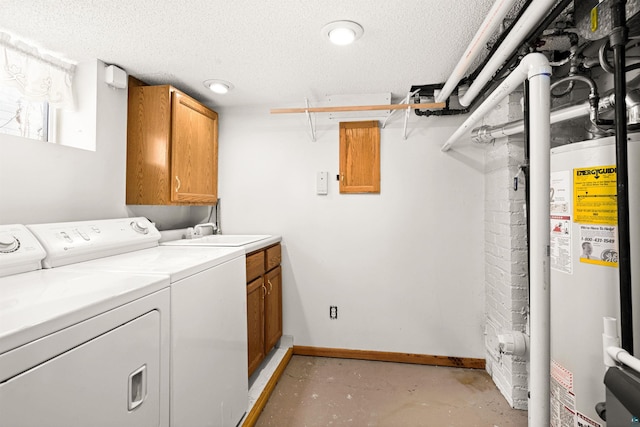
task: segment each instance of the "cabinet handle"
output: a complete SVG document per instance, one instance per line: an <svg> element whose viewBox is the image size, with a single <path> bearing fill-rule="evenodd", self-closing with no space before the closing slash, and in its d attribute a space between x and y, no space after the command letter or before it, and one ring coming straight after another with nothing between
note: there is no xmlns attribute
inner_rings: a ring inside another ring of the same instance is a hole
<svg viewBox="0 0 640 427"><path fill-rule="evenodd" d="M263 292L263 299L264 299L267 293L267 290L265 285L263 284L261 285Z"/></svg>
<svg viewBox="0 0 640 427"><path fill-rule="evenodd" d="M269 289L268 293L270 294L273 288L273 286L271 282L269 281L271 280L267 280L267 282L269 285Z"/></svg>
<svg viewBox="0 0 640 427"><path fill-rule="evenodd" d="M181 186L181 182L178 176L176 176L176 187L175 192L178 192Z"/></svg>

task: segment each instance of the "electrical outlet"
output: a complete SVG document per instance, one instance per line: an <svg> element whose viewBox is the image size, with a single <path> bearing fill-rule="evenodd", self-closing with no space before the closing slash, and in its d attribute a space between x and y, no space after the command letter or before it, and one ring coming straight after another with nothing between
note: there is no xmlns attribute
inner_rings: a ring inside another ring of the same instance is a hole
<svg viewBox="0 0 640 427"><path fill-rule="evenodd" d="M330 306L330 319L334 320L337 319L338 315L338 310L337 306Z"/></svg>

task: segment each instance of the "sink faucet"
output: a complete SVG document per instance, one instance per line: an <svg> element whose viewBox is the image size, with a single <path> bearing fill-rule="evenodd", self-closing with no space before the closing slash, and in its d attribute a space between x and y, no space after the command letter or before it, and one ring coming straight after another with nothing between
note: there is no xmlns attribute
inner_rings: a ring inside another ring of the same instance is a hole
<svg viewBox="0 0 640 427"><path fill-rule="evenodd" d="M217 232L217 227L215 224L211 223L206 223L202 224L196 224L192 232L192 236L204 236L203 229L211 227L212 233L210 234L216 234Z"/></svg>

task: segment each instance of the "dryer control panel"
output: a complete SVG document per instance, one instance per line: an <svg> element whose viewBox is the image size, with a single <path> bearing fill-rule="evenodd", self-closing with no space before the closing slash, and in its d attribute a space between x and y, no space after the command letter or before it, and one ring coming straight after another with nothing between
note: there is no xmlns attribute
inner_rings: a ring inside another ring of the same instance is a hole
<svg viewBox="0 0 640 427"><path fill-rule="evenodd" d="M41 268L41 261L46 255L44 250L34 235L23 225L17 224L11 225L0 225L0 277L36 270Z"/></svg>
<svg viewBox="0 0 640 427"><path fill-rule="evenodd" d="M45 268L57 267L65 265L157 246L161 235L155 226L145 217L116 219L46 224L27 225L28 229L34 233L46 250L47 255L43 262Z"/></svg>

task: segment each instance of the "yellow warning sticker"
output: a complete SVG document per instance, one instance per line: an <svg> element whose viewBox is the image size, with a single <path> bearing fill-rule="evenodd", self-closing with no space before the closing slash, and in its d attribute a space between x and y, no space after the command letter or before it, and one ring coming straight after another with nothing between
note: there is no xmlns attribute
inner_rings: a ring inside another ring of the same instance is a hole
<svg viewBox="0 0 640 427"><path fill-rule="evenodd" d="M597 224L617 225L617 190L616 165L610 165L608 166L597 166L586 168L580 168L574 169L574 186L573 190L574 200L574 222L578 223Z"/></svg>
<svg viewBox="0 0 640 427"><path fill-rule="evenodd" d="M598 28L598 11L597 7L594 7L591 11L590 15L591 27L591 32L596 32Z"/></svg>

